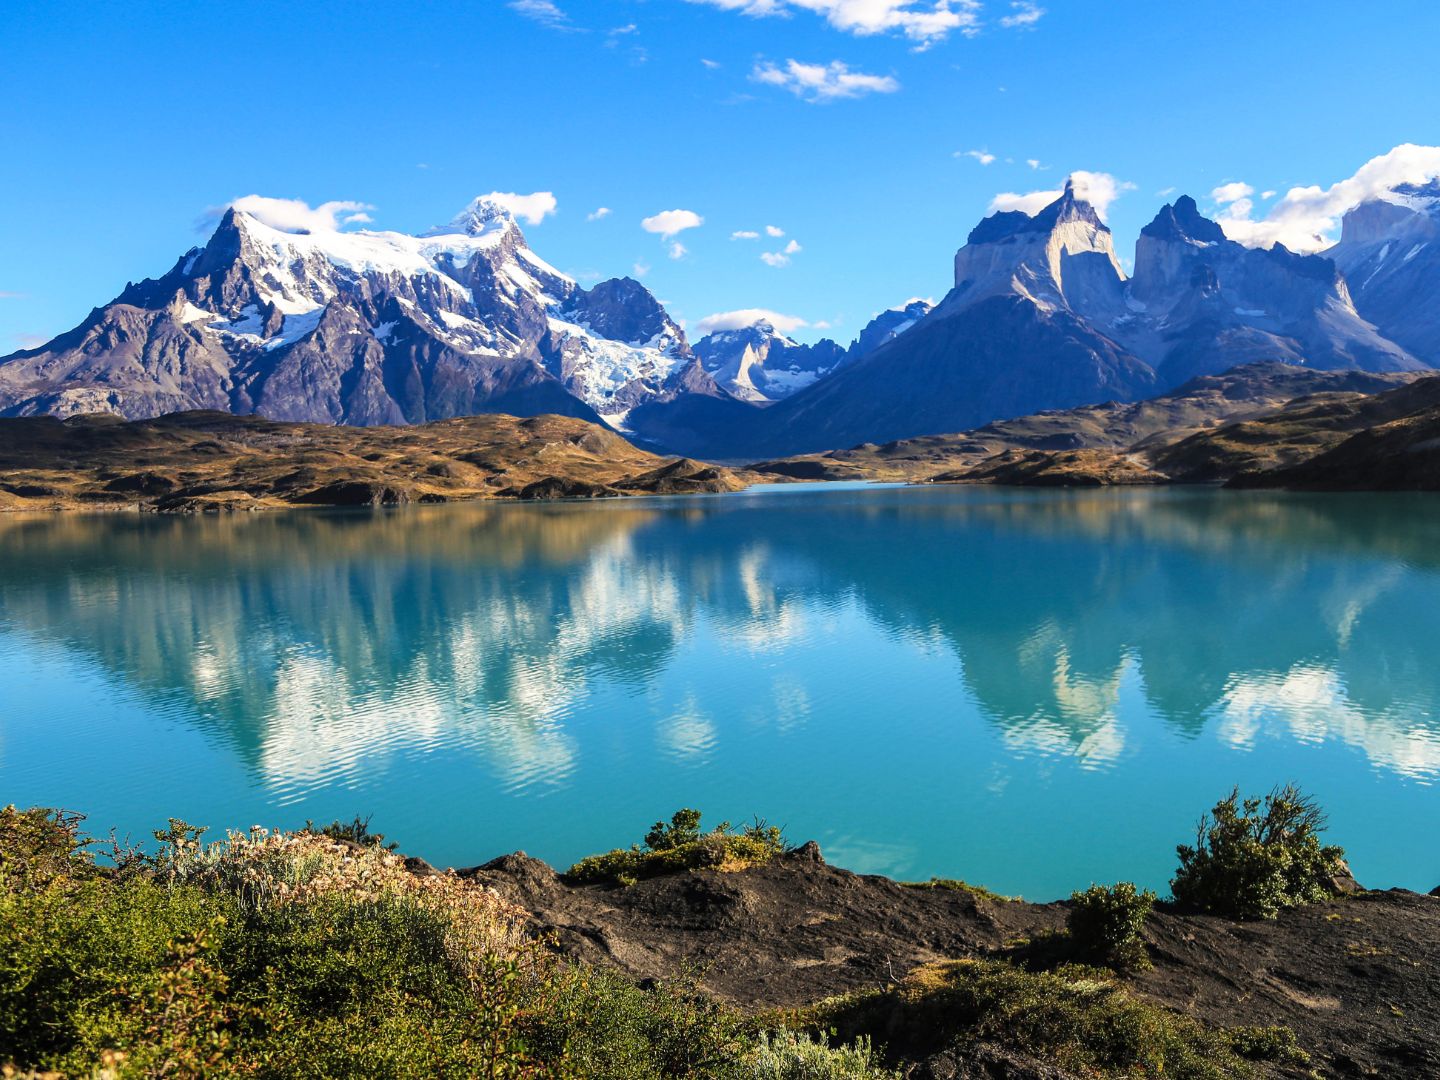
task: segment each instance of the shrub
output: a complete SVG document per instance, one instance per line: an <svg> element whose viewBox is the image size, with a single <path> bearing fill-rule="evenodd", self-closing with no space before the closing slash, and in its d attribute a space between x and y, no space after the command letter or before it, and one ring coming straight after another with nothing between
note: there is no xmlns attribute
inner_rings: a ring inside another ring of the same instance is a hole
<svg viewBox="0 0 1440 1080"><path fill-rule="evenodd" d="M1199 821L1195 846L1178 846L1179 867L1170 887L1177 902L1234 919L1273 919L1285 908L1328 898L1335 894L1330 881L1345 871L1342 847L1321 845L1319 838L1327 820L1314 801L1290 784L1261 798L1241 799L1237 788Z"/></svg>
<svg viewBox="0 0 1440 1080"><path fill-rule="evenodd" d="M885 1040L891 1057L922 1058L951 1049L961 1050L987 1043L1039 1059L1068 1072L1095 1078L1166 1077L1172 1080L1233 1080L1254 1075L1254 1070L1232 1050L1224 1032L1208 1029L1193 1019L1130 995L1108 971L1071 965L1047 973L1031 972L1002 961L969 959L929 965L913 972L900 985L830 1001L802 1014L812 1027L830 1029L849 1041L866 1035Z"/></svg>
<svg viewBox="0 0 1440 1080"><path fill-rule="evenodd" d="M701 811L693 809L681 809L674 813L668 826L664 821L657 822L645 836L644 843L651 851L669 850L699 840L700 834Z"/></svg>
<svg viewBox="0 0 1440 1080"><path fill-rule="evenodd" d="M1120 970L1132 970L1150 966L1141 934L1156 898L1154 892L1137 890L1133 883L1123 882L1108 887L1093 885L1087 890L1072 894L1067 919L1067 925L1074 945L1086 959Z"/></svg>
<svg viewBox="0 0 1440 1080"><path fill-rule="evenodd" d="M19 810L12 803L0 810L0 889L18 890L42 886L54 878L84 873L94 866L87 852L92 843L80 837L79 830L84 816L68 812L39 808Z"/></svg>
<svg viewBox="0 0 1440 1080"><path fill-rule="evenodd" d="M1310 1063L1310 1055L1299 1046L1293 1030L1283 1026L1265 1027L1240 1027L1229 1029L1226 1036L1234 1052L1247 1060L1272 1062L1303 1067Z"/></svg>
<svg viewBox="0 0 1440 1080"><path fill-rule="evenodd" d="M325 826L317 827L313 821L307 820L303 831L353 843L366 847L373 846L382 846L389 851L395 851L399 844L395 842L386 843L384 834L371 832L370 827L371 816L361 817L357 813L349 823L336 820Z"/></svg>
<svg viewBox="0 0 1440 1080"><path fill-rule="evenodd" d="M627 885L640 879L695 869L736 869L764 863L786 850L782 829L759 819L735 832L729 822L723 822L708 833L700 832L700 813L693 810L680 810L673 815L670 823L657 822L645 838L645 847L637 845L583 858L566 872L565 877L575 883L611 881Z"/></svg>
<svg viewBox="0 0 1440 1080"><path fill-rule="evenodd" d="M851 1046L831 1047L824 1037L782 1030L774 1033L762 1033L754 1050L726 1075L726 1080L898 1080L898 1073L882 1069L868 1039L862 1038Z"/></svg>

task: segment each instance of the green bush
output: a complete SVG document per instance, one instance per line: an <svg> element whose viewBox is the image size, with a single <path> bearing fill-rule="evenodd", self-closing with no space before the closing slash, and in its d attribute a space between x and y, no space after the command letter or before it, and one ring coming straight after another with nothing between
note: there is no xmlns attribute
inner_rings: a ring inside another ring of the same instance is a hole
<svg viewBox="0 0 1440 1080"><path fill-rule="evenodd" d="M725 1080L898 1080L898 1073L882 1069L867 1039L862 1038L852 1046L831 1047L824 1037L782 1030L774 1033L762 1033L755 1048L725 1076Z"/></svg>
<svg viewBox="0 0 1440 1080"><path fill-rule="evenodd" d="M1282 1064L1303 1067L1310 1063L1310 1055L1300 1048L1293 1030L1283 1026L1264 1027L1239 1027L1226 1030L1226 1036L1234 1052L1246 1060L1274 1062Z"/></svg>
<svg viewBox="0 0 1440 1080"><path fill-rule="evenodd" d="M658 821L646 836L644 848L639 845L586 857L566 871L565 877L574 883L613 882L628 885L641 879L697 869L734 869L765 863L786 849L782 830L760 819L736 832L727 820L706 834L700 831L700 812L686 809L675 812L669 824Z"/></svg>
<svg viewBox="0 0 1440 1080"><path fill-rule="evenodd" d="M670 823L657 822L646 835L643 843L652 851L660 851L672 849L698 840L700 836L701 811L693 809L680 809L673 814Z"/></svg>
<svg viewBox="0 0 1440 1080"><path fill-rule="evenodd" d="M613 974L563 964L523 929L524 914L485 889L450 874L416 876L380 842L367 843L360 829L337 836L313 829L289 834L256 829L202 845L203 831L176 819L158 832L155 852L121 852L114 867L97 866L76 814L0 809L0 1070L55 1071L68 1076L147 1076L605 1078L647 1080L671 1077L881 1080L887 1075L869 1067L868 1047L833 1048L788 1034L768 1035L756 1019L705 996L691 978L642 989ZM759 822L736 834L726 827L648 854L684 861L688 849L722 840L728 856L781 848L779 832Z"/></svg>
<svg viewBox="0 0 1440 1080"><path fill-rule="evenodd" d="M990 1043L1037 1058L1074 1074L1099 1078L1166 1077L1172 1080L1234 1080L1255 1075L1253 1068L1232 1049L1224 1032L1208 1029L1193 1019L1130 995L1108 971L1071 965L1039 974L996 960L960 960L922 967L897 986L829 1001L801 1015L814 1029L831 1030L848 1041L867 1036L884 1041L893 1060L923 1058L948 1050Z"/></svg>
<svg viewBox="0 0 1440 1080"><path fill-rule="evenodd" d="M1199 821L1195 846L1178 846L1179 867L1171 885L1176 902L1234 919L1272 919L1287 907L1323 900L1335 894L1330 882L1345 871L1342 847L1321 845L1319 837L1325 826L1325 816L1312 799L1290 784L1261 798L1241 799L1237 788Z"/></svg>
<svg viewBox="0 0 1440 1080"><path fill-rule="evenodd" d="M1075 947L1088 960L1120 970L1133 970L1148 967L1149 963L1141 933L1156 899L1154 892L1137 890L1133 883L1122 882L1110 887L1095 885L1086 890L1072 894L1067 919L1067 926Z"/></svg>

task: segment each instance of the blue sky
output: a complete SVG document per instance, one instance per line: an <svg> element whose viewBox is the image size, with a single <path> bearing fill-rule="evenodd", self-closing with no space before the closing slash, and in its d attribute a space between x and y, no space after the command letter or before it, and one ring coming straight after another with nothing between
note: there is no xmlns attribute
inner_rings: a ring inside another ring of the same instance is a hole
<svg viewBox="0 0 1440 1080"><path fill-rule="evenodd" d="M1107 210L1123 258L1171 188L1215 207L1211 192L1229 182L1250 186L1248 217L1263 219L1294 185L1333 186L1400 143L1440 143L1440 66L1434 62L1440 10L1431 2L1266 4L1222 1L1184 5L1143 0L985 0L529 0L452 3L51 4L9 0L0 11L0 139L0 353L67 330L133 279L162 274L185 248L203 241L206 210L246 195L369 203L374 228L416 231L448 219L475 194L553 192L557 211L525 229L537 253L584 281L635 273L692 328L713 313L761 307L805 321L795 336L851 338L874 312L915 295L939 297L949 287L952 253L998 195L1057 188L1072 169L1110 176L1119 193ZM688 210L705 221L667 239L640 224L666 210Z"/></svg>

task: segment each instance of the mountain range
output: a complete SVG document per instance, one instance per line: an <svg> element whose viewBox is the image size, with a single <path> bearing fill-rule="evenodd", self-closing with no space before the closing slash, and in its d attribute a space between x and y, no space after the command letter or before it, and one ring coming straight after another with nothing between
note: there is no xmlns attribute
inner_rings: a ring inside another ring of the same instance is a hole
<svg viewBox="0 0 1440 1080"><path fill-rule="evenodd" d="M801 345L764 320L711 333L694 343L641 282L621 277L584 288L533 253L513 214L491 198L476 199L449 223L419 235L364 231L284 232L235 207L226 211L206 244L184 253L164 276L127 285L120 295L44 346L0 357L0 415L115 413L133 420L197 408L311 423L402 426L479 413L558 414L606 423L640 445L703 458L748 461L974 429L991 422L1048 410L1154 398L1196 378L1261 361L1382 374L1440 367L1440 314L1431 301L1440 281L1440 182L1394 187L1347 212L1339 243L1319 256L1242 246L1186 196L1164 206L1138 236L1132 276L1124 273L1108 226L1071 184L1040 213L998 212L981 220L954 257L954 285L938 304L916 299L879 313L847 347L831 340Z"/></svg>

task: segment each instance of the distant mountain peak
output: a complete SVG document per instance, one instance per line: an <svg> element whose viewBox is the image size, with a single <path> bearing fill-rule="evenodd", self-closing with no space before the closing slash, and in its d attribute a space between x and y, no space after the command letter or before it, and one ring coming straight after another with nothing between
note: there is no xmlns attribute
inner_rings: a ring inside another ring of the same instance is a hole
<svg viewBox="0 0 1440 1080"><path fill-rule="evenodd" d="M1154 219L1142 229L1141 235L1163 240L1186 241L1202 244L1223 243L1227 238L1219 223L1206 217L1200 212L1194 198L1183 194L1172 204L1167 204L1159 211Z"/></svg>
<svg viewBox="0 0 1440 1080"><path fill-rule="evenodd" d="M480 236L495 232L518 228L515 216L510 209L491 196L477 196L444 226L438 226L430 231L430 235L462 234L472 236Z"/></svg>

